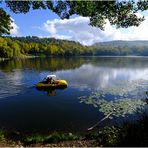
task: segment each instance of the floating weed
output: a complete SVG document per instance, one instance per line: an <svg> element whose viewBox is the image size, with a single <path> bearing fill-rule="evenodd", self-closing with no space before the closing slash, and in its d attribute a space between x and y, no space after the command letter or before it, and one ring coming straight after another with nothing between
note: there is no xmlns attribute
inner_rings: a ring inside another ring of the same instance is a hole
<svg viewBox="0 0 148 148"><path fill-rule="evenodd" d="M93 92L92 93L91 95L87 97L88 96L79 97L81 103L90 104L88 105L93 105L94 107L98 107L100 112L104 113L105 116L111 112L113 112L111 118L114 116L118 117L120 116L124 117L128 114L132 114L143 109L146 104L146 102L141 99L147 98L146 97L146 93L148 89L148 82L144 80L136 80L134 81L125 81L117 82L115 86L106 88ZM109 101L108 101L106 97L107 95L111 95L113 98L113 100ZM115 108L115 112L114 110Z"/></svg>

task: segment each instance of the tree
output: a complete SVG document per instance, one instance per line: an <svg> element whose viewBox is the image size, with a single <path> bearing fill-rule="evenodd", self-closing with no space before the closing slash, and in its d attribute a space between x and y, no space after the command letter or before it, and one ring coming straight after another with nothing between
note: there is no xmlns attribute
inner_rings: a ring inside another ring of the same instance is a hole
<svg viewBox="0 0 148 148"><path fill-rule="evenodd" d="M9 34L10 32L11 27L12 29L11 24L12 21L9 14L8 16L7 14L1 7L0 9L0 35L5 34Z"/></svg>
<svg viewBox="0 0 148 148"><path fill-rule="evenodd" d="M29 12L30 8L35 9L49 9L56 13L61 19L69 18L71 15L75 14L80 15L86 17L90 17L90 25L98 27L102 29L103 30L105 23L106 18L110 21L111 25L116 25L117 28L121 27L126 28L132 26L139 26L140 24L144 19L144 17L139 17L135 14L139 11L143 11L148 9L148 2L147 0L143 1L136 1L134 2L133 0L129 1L124 1L126 0L120 1L115 1L117 0L109 1L82 1L78 0L74 1L68 0L62 0L56 1L52 0L48 1L33 1L35 0L27 1L28 0L23 1L19 1L9 0L10 1L5 1L6 5L15 13L25 13ZM10 25L11 20L9 15L7 15L5 11L1 8L0 10L0 14L1 20L5 22L4 24L0 22L0 28L3 28L0 30L0 34L8 34L10 30ZM2 29L5 28L5 31Z"/></svg>

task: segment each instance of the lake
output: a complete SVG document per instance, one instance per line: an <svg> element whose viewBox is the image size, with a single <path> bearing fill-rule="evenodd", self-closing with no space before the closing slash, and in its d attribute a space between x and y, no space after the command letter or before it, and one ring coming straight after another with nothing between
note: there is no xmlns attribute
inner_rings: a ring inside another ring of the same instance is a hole
<svg viewBox="0 0 148 148"><path fill-rule="evenodd" d="M135 120L138 116L140 111L146 110L146 104L145 100L146 96L146 92L148 89L148 57L75 57L73 58L32 58L0 61L0 127L27 133L34 133L39 132L43 133L57 131L83 132L100 120L110 112L115 109L110 119L102 122L100 126L122 123L126 120ZM35 84L42 80L47 74L55 74L60 78L68 81L68 88L61 90L60 89L52 90L40 91L35 88Z"/></svg>

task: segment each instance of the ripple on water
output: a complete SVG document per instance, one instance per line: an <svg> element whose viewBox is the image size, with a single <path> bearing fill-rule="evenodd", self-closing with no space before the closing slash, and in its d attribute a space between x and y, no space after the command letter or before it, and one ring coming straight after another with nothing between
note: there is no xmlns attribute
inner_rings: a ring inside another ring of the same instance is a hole
<svg viewBox="0 0 148 148"><path fill-rule="evenodd" d="M13 96L24 93L29 89L26 89L34 86L34 84L35 84L41 80L39 76L39 73L35 71L27 69L23 70L25 69L14 69L14 70L10 72L12 73L2 73L4 72L0 71L0 88L3 88L1 89L0 90L0 98L4 98L6 97Z"/></svg>
<svg viewBox="0 0 148 148"><path fill-rule="evenodd" d="M22 91L24 87L22 83L22 75L17 71L16 73L16 71L12 73L7 73L7 74L0 72L0 88L3 88L1 89L0 90L0 98L6 98L4 97L14 96L18 94Z"/></svg>

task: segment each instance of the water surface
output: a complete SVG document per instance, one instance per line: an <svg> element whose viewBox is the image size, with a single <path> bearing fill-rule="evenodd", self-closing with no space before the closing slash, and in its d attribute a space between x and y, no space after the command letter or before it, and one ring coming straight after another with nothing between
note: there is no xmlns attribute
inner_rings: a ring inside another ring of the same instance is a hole
<svg viewBox="0 0 148 148"><path fill-rule="evenodd" d="M93 92L98 93L103 91L107 94L102 98L106 101L112 101L122 99L137 99L141 101L134 109L136 110L138 105L144 107L143 100L145 97L145 91L147 90L148 78L148 58L142 57L77 57L73 58L41 58L14 60L0 61L0 119L0 127L25 132L41 132L64 131L76 131L74 132L84 131L105 116L102 106L95 100L88 98ZM68 81L68 88L61 90L38 91L34 86L34 85L41 80L48 74L55 74L60 78ZM108 120L103 124L109 124L113 120ZM119 96L123 92L123 97L126 93L126 98ZM79 98L85 95L84 99ZM112 94L106 91L112 91ZM114 91L110 89L114 87ZM120 88L119 92L116 88ZM127 100L131 103L135 102ZM116 89L118 92L114 93ZM119 116L119 122L121 119Z"/></svg>

